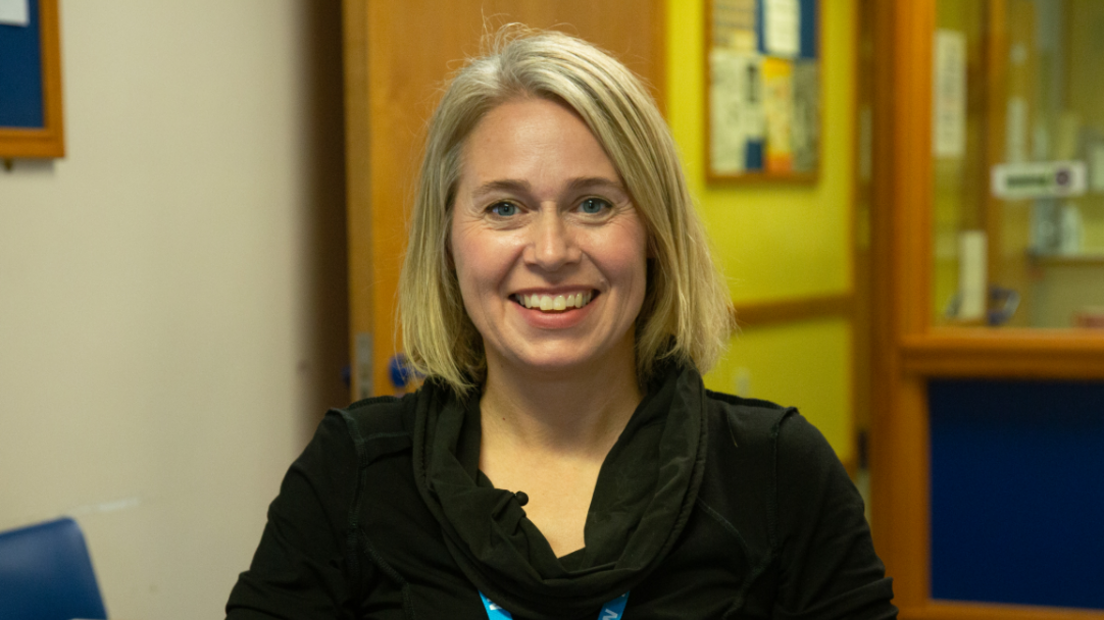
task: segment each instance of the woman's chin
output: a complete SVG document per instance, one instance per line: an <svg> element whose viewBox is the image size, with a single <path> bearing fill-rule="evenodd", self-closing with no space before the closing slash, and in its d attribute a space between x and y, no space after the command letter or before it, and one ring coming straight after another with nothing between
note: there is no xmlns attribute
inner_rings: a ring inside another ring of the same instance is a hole
<svg viewBox="0 0 1104 620"><path fill-rule="evenodd" d="M488 350L490 367L511 374L516 373L526 375L538 380L592 379L596 377L608 376L620 366L635 370L634 344L630 337L623 342L608 343L606 347L596 347L592 341L579 341L569 338L535 344L531 343L517 351L495 353ZM499 358L492 362L491 357Z"/></svg>

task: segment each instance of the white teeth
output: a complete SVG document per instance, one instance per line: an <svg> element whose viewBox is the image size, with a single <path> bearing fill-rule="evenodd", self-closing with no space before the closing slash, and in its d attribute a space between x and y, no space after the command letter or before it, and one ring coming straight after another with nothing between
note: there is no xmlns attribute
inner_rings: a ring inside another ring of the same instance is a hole
<svg viewBox="0 0 1104 620"><path fill-rule="evenodd" d="M565 295L559 295L555 296L532 294L534 295L520 295L519 298L523 306L530 309L537 308L544 312L555 311L563 311L569 308L582 308L590 302L592 296L591 292Z"/></svg>

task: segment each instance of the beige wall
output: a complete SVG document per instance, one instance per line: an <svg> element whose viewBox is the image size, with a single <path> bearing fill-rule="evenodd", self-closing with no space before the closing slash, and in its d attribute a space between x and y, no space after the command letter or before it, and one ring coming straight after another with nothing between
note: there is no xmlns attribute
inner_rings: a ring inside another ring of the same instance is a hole
<svg viewBox="0 0 1104 620"><path fill-rule="evenodd" d="M61 1L61 27L68 157L54 162L16 161L11 172L0 171L0 530L67 514L75 516L85 530L111 618L218 618L236 574L247 566L282 474L305 442L323 407L345 401L338 373L346 354L339 16L337 4L263 0L165 2Z"/></svg>

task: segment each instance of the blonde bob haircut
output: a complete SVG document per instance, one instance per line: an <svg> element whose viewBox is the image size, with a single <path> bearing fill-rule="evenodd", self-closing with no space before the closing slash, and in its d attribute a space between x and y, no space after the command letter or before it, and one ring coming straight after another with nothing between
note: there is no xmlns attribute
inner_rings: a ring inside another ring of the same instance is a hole
<svg viewBox="0 0 1104 620"><path fill-rule="evenodd" d="M492 37L489 54L470 60L454 75L431 119L412 216L409 242L399 283L399 306L405 351L414 369L448 384L460 395L482 384L487 367L481 338L465 311L450 252L452 207L463 163L461 154L467 137L486 113L504 102L528 98L542 98L568 105L585 121L617 169L648 234L649 251L647 289L635 331L637 376L643 386L661 359L693 364L703 372L711 368L725 345L733 324L729 292L711 259L706 234L692 204L673 139L651 96L633 73L608 54L577 38L554 31L536 31L510 24Z"/></svg>

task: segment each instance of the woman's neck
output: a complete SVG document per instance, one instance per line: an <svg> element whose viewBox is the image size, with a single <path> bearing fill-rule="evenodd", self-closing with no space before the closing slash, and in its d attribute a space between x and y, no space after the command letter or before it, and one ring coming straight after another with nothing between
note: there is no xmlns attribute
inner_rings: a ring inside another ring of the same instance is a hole
<svg viewBox="0 0 1104 620"><path fill-rule="evenodd" d="M571 456L575 458L602 460L621 434L642 398L636 375L635 362L630 358L627 363L610 365L599 370L559 374L521 369L498 365L489 360L487 379L480 405L484 448L522 449L536 454Z"/></svg>

